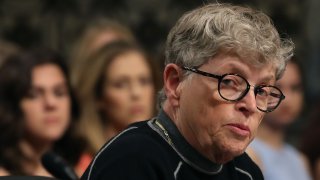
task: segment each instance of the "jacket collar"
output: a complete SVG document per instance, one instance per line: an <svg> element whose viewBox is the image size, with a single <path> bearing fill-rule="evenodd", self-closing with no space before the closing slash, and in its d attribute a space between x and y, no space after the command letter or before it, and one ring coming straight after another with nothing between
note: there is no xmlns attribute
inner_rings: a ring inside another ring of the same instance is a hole
<svg viewBox="0 0 320 180"><path fill-rule="evenodd" d="M217 164L211 161L202 155L188 143L184 137L183 137L174 123L166 113L162 110L160 110L160 112L158 116L150 121L149 120L149 125L153 126L153 129L157 129L156 130L168 143L186 163L197 170L207 174L215 174L219 173L222 169L223 165L221 164Z"/></svg>

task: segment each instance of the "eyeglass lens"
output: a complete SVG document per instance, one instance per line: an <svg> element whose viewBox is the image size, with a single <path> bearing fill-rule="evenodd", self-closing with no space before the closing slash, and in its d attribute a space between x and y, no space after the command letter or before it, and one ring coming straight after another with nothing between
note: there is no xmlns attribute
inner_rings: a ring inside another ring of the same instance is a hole
<svg viewBox="0 0 320 180"><path fill-rule="evenodd" d="M227 100L232 101L237 101L244 97L248 92L250 87L250 86L246 80L240 76L236 75L224 75L220 81L219 86L219 92L222 97ZM255 89L256 103L258 108L263 111L271 111L276 108L281 100L280 98L281 94L281 92L277 89L271 86L256 86Z"/></svg>

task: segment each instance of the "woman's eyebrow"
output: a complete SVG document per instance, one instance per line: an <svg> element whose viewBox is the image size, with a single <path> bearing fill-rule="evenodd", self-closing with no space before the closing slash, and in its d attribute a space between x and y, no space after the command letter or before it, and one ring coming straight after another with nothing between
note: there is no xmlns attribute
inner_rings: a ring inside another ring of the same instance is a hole
<svg viewBox="0 0 320 180"><path fill-rule="evenodd" d="M230 72L227 73L235 73L240 75L246 78L247 80L248 78L245 72L247 72L242 68L240 67L235 64L231 64L229 65L230 69ZM266 76L261 79L260 79L258 84L265 83L272 85L270 84L271 82L273 86L275 82L273 80L275 79L274 75L269 75L267 76Z"/></svg>
<svg viewBox="0 0 320 180"><path fill-rule="evenodd" d="M239 67L235 64L229 64L229 68L230 68L229 72L225 72L228 73L233 73L238 74L245 77L246 79L247 77L245 75L245 70L240 67Z"/></svg>

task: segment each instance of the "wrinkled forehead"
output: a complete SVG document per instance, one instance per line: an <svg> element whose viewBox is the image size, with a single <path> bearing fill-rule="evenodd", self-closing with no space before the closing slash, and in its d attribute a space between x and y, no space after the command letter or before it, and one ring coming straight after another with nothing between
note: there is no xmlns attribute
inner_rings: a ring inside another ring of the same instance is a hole
<svg viewBox="0 0 320 180"><path fill-rule="evenodd" d="M250 74L249 72L253 72L257 75L254 76L265 74L266 74L274 81L276 78L276 68L277 68L274 63L265 59L257 59L261 57L259 56L252 55L248 56L241 56L236 53L220 53L215 56L211 58L204 64L207 67L205 69L221 74L222 73L231 73Z"/></svg>
<svg viewBox="0 0 320 180"><path fill-rule="evenodd" d="M260 69L267 66L272 66L275 73L276 73L277 66L277 62L275 58L267 58L265 57L261 54L257 52L253 51L248 51L250 50L244 51L245 50L237 51L230 51L222 50L217 54L215 55L211 58L208 60L213 59L215 59L215 57L220 56L225 56L238 57L236 58L240 61L238 62L244 63L255 68Z"/></svg>
<svg viewBox="0 0 320 180"><path fill-rule="evenodd" d="M275 58L268 58L264 57L261 55L253 53L251 53L246 54L240 54L239 57L239 61L240 61L256 69L261 71L267 69L268 73L273 75L275 80L279 79L279 73L280 65L277 59Z"/></svg>

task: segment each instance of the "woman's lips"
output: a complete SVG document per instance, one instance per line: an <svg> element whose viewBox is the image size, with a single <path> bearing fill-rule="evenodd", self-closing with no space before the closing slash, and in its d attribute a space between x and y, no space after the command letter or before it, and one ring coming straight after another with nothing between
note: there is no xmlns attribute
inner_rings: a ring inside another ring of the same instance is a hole
<svg viewBox="0 0 320 180"><path fill-rule="evenodd" d="M130 110L132 114L140 114L144 112L144 108L139 106L135 106L137 107L132 107Z"/></svg>
<svg viewBox="0 0 320 180"><path fill-rule="evenodd" d="M247 126L243 124L233 123L231 123L226 125L228 126L226 127L230 128L231 131L239 136L241 136L245 137L249 136L251 132L250 133L250 128Z"/></svg>
<svg viewBox="0 0 320 180"><path fill-rule="evenodd" d="M47 124L51 124L51 125L60 123L60 121L58 117L47 117L45 118L44 119L45 123Z"/></svg>

